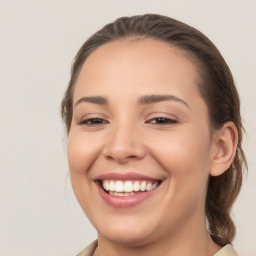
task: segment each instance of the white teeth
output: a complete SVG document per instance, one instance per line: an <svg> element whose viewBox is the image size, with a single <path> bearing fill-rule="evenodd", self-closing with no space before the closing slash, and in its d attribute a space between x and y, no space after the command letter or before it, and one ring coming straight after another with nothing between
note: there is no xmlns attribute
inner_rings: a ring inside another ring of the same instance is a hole
<svg viewBox="0 0 256 256"><path fill-rule="evenodd" d="M130 181L119 181L121 180L116 181L110 180L111 181L105 180L103 182L103 188L107 191L109 191L109 194L113 195L122 196L133 195L136 193L130 193L132 192L145 191L149 191L157 187L158 183L159 182L153 182L155 183L144 181L134 181L136 182Z"/></svg>
<svg viewBox="0 0 256 256"><path fill-rule="evenodd" d="M126 181L124 184L124 191L127 192L132 192L133 190L133 183L130 181Z"/></svg>
<svg viewBox="0 0 256 256"><path fill-rule="evenodd" d="M135 191L139 191L140 189L140 184L137 180L133 185L133 190Z"/></svg>
<svg viewBox="0 0 256 256"><path fill-rule="evenodd" d="M136 194L132 192L128 193L127 192L125 193L114 192L110 191L109 193L110 195L119 196L130 196Z"/></svg>
<svg viewBox="0 0 256 256"><path fill-rule="evenodd" d="M104 181L103 183L103 187L107 192L109 189L109 182L108 181Z"/></svg>
<svg viewBox="0 0 256 256"><path fill-rule="evenodd" d="M145 191L146 187L146 182L144 180L141 184L141 188L140 189L141 191Z"/></svg>
<svg viewBox="0 0 256 256"><path fill-rule="evenodd" d="M148 183L146 186L146 191L150 191L152 188L152 183Z"/></svg>
<svg viewBox="0 0 256 256"><path fill-rule="evenodd" d="M115 191L115 182L114 181L110 181L109 186L109 191Z"/></svg>
<svg viewBox="0 0 256 256"><path fill-rule="evenodd" d="M115 191L118 192L123 192L124 190L124 186L122 181L116 181L115 186Z"/></svg>
<svg viewBox="0 0 256 256"><path fill-rule="evenodd" d="M157 187L158 183L156 182L152 185L151 190Z"/></svg>

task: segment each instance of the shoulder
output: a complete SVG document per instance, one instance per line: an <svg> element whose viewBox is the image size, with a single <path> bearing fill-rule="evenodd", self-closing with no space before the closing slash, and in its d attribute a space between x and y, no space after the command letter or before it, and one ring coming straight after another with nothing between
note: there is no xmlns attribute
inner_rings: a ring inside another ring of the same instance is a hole
<svg viewBox="0 0 256 256"><path fill-rule="evenodd" d="M97 247L98 245L98 243L96 239L95 241L88 245L85 249L80 252L77 256L92 256L92 255Z"/></svg>
<svg viewBox="0 0 256 256"><path fill-rule="evenodd" d="M231 245L229 244L225 246L215 254L212 256L238 256L238 255Z"/></svg>

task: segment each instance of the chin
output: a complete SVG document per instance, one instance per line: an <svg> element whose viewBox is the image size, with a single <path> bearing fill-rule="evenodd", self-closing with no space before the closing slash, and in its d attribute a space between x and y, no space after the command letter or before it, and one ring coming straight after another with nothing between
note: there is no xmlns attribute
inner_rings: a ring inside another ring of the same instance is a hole
<svg viewBox="0 0 256 256"><path fill-rule="evenodd" d="M113 242L117 244L120 244L125 245L131 247L135 247L144 245L149 239L148 240L148 235L143 232L126 231L117 230L119 231L113 232L109 232L105 234L100 234L99 232L99 237L101 236L105 238L105 239Z"/></svg>
<svg viewBox="0 0 256 256"><path fill-rule="evenodd" d="M106 225L99 228L97 227L96 226L97 231L98 229L99 237L102 237L107 240L120 244L125 244L128 246L133 247L140 246L150 241L150 237L154 237L154 232L153 227L147 223L143 223L142 219L139 224L138 222L130 223L133 221L129 220L131 221L123 221L123 223L117 224L119 223L107 224L106 222Z"/></svg>

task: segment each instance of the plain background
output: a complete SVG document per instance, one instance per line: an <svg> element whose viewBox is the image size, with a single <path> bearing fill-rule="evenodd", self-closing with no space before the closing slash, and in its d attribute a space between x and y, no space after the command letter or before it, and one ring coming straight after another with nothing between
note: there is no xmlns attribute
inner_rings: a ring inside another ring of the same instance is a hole
<svg viewBox="0 0 256 256"><path fill-rule="evenodd" d="M232 70L241 97L244 122L247 133L244 145L248 160L249 172L234 210L234 216L239 232L233 244L241 256L256 256L256 250L256 145L255 85L256 37L256 0L204 0L200 1L170 0L131 0L127 1L109 0L94 1L70 0L41 1L15 0L0 0L0 84L1 88L0 103L0 206L0 256L33 256L63 256L74 255L87 244L96 238L96 233L75 200L67 174L68 170L66 155L66 140L59 113L60 102L69 79L71 63L75 54L86 38L107 23L121 16L148 13L160 13L183 21L197 28L207 35L218 47Z"/></svg>

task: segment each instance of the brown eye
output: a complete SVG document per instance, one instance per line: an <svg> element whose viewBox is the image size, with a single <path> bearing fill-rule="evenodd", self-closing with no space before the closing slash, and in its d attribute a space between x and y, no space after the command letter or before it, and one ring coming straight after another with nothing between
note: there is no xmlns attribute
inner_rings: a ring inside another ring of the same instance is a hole
<svg viewBox="0 0 256 256"><path fill-rule="evenodd" d="M151 120L147 121L147 123L154 124L165 125L178 123L176 122L178 121L173 119L161 117L156 117L158 118L149 119Z"/></svg>
<svg viewBox="0 0 256 256"><path fill-rule="evenodd" d="M88 119L82 120L82 121L78 123L81 125L85 125L92 126L106 124L109 122L101 118L90 118Z"/></svg>

